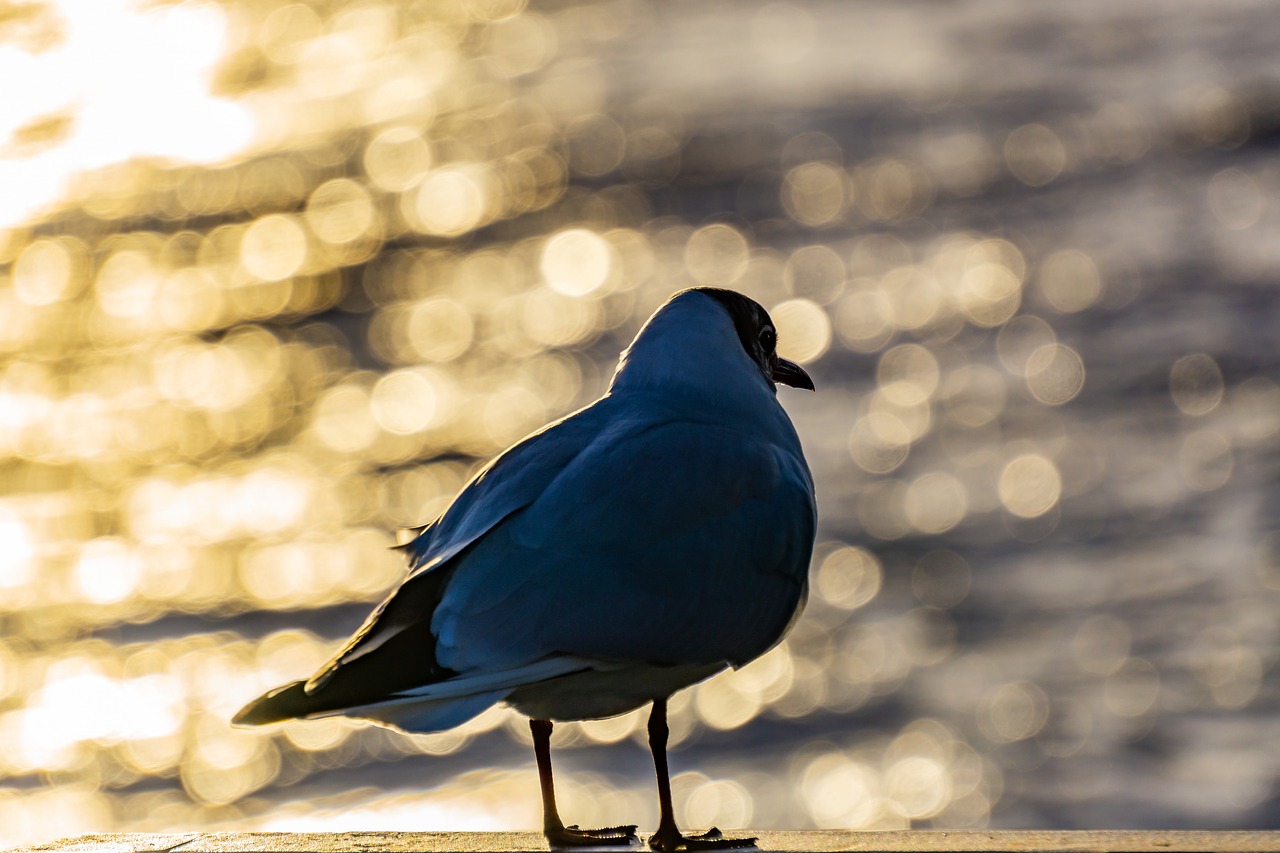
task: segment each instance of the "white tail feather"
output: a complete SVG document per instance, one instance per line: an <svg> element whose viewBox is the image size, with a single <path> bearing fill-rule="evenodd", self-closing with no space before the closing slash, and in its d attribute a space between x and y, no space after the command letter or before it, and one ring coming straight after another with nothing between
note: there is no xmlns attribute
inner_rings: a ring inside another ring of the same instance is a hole
<svg viewBox="0 0 1280 853"><path fill-rule="evenodd" d="M577 658L562 657L545 659L510 670L464 674L448 680L397 693L382 701L363 705L332 709L306 716L314 718L340 715L367 719L413 733L426 733L446 730L467 721L505 698L516 688L592 668L588 662Z"/></svg>
<svg viewBox="0 0 1280 853"><path fill-rule="evenodd" d="M429 733L447 730L466 722L502 700L510 693L509 689L449 699L396 702L345 711L347 715L361 717L411 733Z"/></svg>

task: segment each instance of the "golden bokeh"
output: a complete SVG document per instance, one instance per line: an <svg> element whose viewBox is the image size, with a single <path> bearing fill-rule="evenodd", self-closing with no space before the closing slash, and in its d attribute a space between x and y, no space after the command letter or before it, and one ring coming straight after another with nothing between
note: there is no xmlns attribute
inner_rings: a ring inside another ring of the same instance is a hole
<svg viewBox="0 0 1280 853"><path fill-rule="evenodd" d="M808 226L819 226L832 224L842 216L847 202L849 179L839 167L829 162L817 161L796 166L787 174L783 186L782 202L787 211L798 223Z"/></svg>
<svg viewBox="0 0 1280 853"><path fill-rule="evenodd" d="M1277 774L1265 743L1277 714L1274 614L1280 582L1272 467L1280 432L1276 310L1278 194L1270 11L1231 1L1170 17L1128 8L762 3L742 10L630 0L602 5L511 0L130 3L51 0L0 9L0 68L11 81L0 126L0 848L93 831L532 829L540 817L527 725L496 709L451 732L411 737L340 719L232 731L227 720L247 698L317 667L404 574L396 530L429 523L488 457L604 391L619 351L669 294L694 285L741 289L771 311L783 356L806 365L820 392L779 391L814 470L821 518L807 610L787 639L759 660L675 696L671 708L675 805L686 825L851 828L1029 826L1051 813L1080 826L1127 820L1133 826L1266 823ZM645 741L643 711L556 728L563 814L582 825L656 821L648 777L618 770Z"/></svg>
<svg viewBox="0 0 1280 853"><path fill-rule="evenodd" d="M1085 369L1081 357L1070 347L1054 343L1037 348L1026 361L1026 381L1031 394L1039 401L1048 405L1061 405L1076 397L1082 390L1085 380Z"/></svg>
<svg viewBox="0 0 1280 853"><path fill-rule="evenodd" d="M1025 518L1031 518L1043 515L1056 505L1061 495L1061 476L1052 461L1040 454L1030 453L1018 456L1006 464L999 477L999 492L1001 501L1009 512Z"/></svg>
<svg viewBox="0 0 1280 853"><path fill-rule="evenodd" d="M685 251L685 265L689 272L700 284L723 287L731 285L745 274L748 262L749 247L745 238L731 226L723 224L713 224L700 229L690 236Z"/></svg>
<svg viewBox="0 0 1280 853"><path fill-rule="evenodd" d="M832 337L831 325L826 313L821 306L807 299L791 299L773 306L769 312L777 327L779 353L801 364L807 364L820 358L830 346Z"/></svg>
<svg viewBox="0 0 1280 853"><path fill-rule="evenodd" d="M817 568L815 578L815 589L824 601L844 610L853 610L871 601L880 590L883 583L883 571L874 554L860 547L839 546L825 557Z"/></svg>
<svg viewBox="0 0 1280 853"><path fill-rule="evenodd" d="M548 240L542 251L540 267L544 279L552 290L570 296L584 296L599 289L609 278L611 267L611 251L607 242L592 231L580 228L567 230L557 234Z"/></svg>

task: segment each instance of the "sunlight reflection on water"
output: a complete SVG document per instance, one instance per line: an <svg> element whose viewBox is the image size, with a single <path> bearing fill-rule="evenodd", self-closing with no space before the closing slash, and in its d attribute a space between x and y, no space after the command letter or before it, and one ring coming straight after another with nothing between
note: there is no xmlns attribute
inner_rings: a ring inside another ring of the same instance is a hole
<svg viewBox="0 0 1280 853"><path fill-rule="evenodd" d="M1212 30L1147 9L1125 18L1102 2L1059 8L767 3L749 11L642 1L526 8L524 2L79 4L58 0L0 21L0 64L33 85L13 92L0 129L0 205L0 492L0 844L102 830L530 828L539 815L526 726L497 709L452 732L415 738L339 720L233 732L226 721L247 697L316 667L404 571L392 530L431 520L484 458L601 392L619 350L671 291L699 284L740 288L773 311L783 353L809 366L821 393L784 396L817 474L822 520L809 609L788 640L760 660L675 697L671 721L677 807L692 826L1276 826L1274 750L1277 570L1273 455L1280 432L1275 283L1276 93L1257 83L1275 53L1254 39L1267 7L1238 1ZM557 727L563 812L582 824L655 821L640 715ZM1161 48L1165 38L1192 45L1213 67Z"/></svg>

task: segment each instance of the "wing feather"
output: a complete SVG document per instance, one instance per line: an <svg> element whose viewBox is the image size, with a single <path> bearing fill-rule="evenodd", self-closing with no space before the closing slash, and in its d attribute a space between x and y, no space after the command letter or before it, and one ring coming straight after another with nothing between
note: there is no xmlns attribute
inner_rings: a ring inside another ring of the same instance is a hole
<svg viewBox="0 0 1280 853"><path fill-rule="evenodd" d="M678 664L746 661L765 651L782 635L800 601L816 528L812 481L797 449L703 422L667 421L613 440L599 439L573 461L533 503L509 517L465 555L435 614L440 661L458 668L513 665L512 654L539 656L558 653L591 658Z"/></svg>
<svg viewBox="0 0 1280 853"><path fill-rule="evenodd" d="M542 429L513 446L484 466L463 488L440 518L424 527L419 536L402 547L409 555L410 567L414 574L430 571L449 560L509 515L537 499L551 481L565 469L599 432L608 415L611 399L607 397L596 403Z"/></svg>
<svg viewBox="0 0 1280 853"><path fill-rule="evenodd" d="M337 653L304 683L308 695L327 688L332 693L353 693L349 702L393 692L408 684L431 684L458 674L438 661L431 624L436 605L452 573L450 561L508 516L537 499L547 486L589 442L588 437L598 433L601 413L598 403L545 428L494 459L472 478L441 517L422 527L418 537L400 547L409 554L411 573L368 617ZM360 686L340 691L338 681Z"/></svg>
<svg viewBox="0 0 1280 853"><path fill-rule="evenodd" d="M343 649L304 686L310 708L377 718L385 705L388 718L421 713L433 719L479 703L464 697L499 696L521 678L538 679L618 660L670 664L745 663L776 642L790 623L801 598L815 531L813 484L797 442L770 442L746 432L708 423L654 416L652 408L630 407L646 417L628 417L605 399L520 444L482 470L435 523L410 545L412 573L368 618ZM430 703L463 702L436 712Z"/></svg>

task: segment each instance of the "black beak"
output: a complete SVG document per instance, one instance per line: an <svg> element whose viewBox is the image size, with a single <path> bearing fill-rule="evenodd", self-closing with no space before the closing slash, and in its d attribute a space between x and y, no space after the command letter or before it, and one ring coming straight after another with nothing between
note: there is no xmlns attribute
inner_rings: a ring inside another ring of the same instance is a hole
<svg viewBox="0 0 1280 853"><path fill-rule="evenodd" d="M812 391L816 390L813 381L806 371L796 363L786 359L779 357L772 371L772 380L792 387L806 389Z"/></svg>

